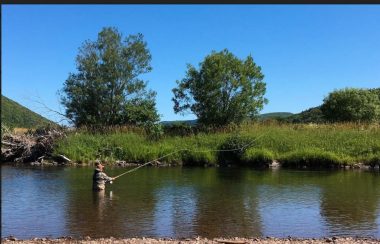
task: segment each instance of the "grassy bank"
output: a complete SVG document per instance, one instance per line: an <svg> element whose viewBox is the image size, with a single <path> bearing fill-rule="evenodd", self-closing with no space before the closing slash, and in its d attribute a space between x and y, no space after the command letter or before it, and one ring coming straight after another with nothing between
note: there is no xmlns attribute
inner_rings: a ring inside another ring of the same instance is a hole
<svg viewBox="0 0 380 244"><path fill-rule="evenodd" d="M63 154L76 161L86 163L98 158L111 162L118 160L141 163L168 155L160 161L169 163L190 165L218 164L226 158L232 160L225 162L254 166L259 166L264 163L277 160L285 166L301 166L322 167L334 165L348 165L360 162L366 164L378 164L380 160L380 126L376 124L369 125L347 124L313 125L275 124L269 123L258 123L254 124L246 124L237 129L226 129L208 133L200 133L195 135L179 136L164 136L160 140L153 141L138 131L126 130L122 131L116 130L105 133L92 133L84 131L71 132L66 138L58 142L55 149L55 153ZM228 150L242 147L245 150L219 152L220 149Z"/></svg>

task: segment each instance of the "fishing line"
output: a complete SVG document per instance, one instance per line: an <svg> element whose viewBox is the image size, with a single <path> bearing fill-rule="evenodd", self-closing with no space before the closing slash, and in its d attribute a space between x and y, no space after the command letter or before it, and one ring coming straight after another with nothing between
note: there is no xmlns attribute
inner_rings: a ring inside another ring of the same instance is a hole
<svg viewBox="0 0 380 244"><path fill-rule="evenodd" d="M115 179L120 177L126 174L131 173L139 169L140 168L152 163L160 160L171 155L182 151L197 152L228 152L235 151L244 150L244 148L248 148L250 146L258 139L264 135L265 134L261 135L252 140L252 142L247 144L242 147L233 149L224 149L206 150L193 150L185 148L186 149L180 149L178 150L165 155L158 158L145 163L139 166L125 172L121 174L114 177L113 178Z"/></svg>

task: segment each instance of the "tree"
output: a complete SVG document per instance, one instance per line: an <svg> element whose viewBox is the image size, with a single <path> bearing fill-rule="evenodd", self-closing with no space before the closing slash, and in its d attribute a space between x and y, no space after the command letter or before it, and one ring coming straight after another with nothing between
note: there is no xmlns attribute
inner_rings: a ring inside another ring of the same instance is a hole
<svg viewBox="0 0 380 244"><path fill-rule="evenodd" d="M380 119L380 101L379 97L376 93L366 89L347 88L339 90L336 90L332 92L324 99L324 103L322 104L321 109L326 119L333 122L356 121L364 121L368 122L375 121Z"/></svg>
<svg viewBox="0 0 380 244"><path fill-rule="evenodd" d="M375 93L379 98L380 100L380 88L371 88L373 89L369 89L369 91Z"/></svg>
<svg viewBox="0 0 380 244"><path fill-rule="evenodd" d="M185 78L180 81L176 81L178 87L173 89L174 97L172 98L175 113L184 113L189 110L198 117L198 122L205 125L214 125L219 126L231 123L239 123L248 118L254 118L268 101L264 96L266 89L266 85L263 81L264 76L261 72L261 67L256 65L251 55L244 60L240 60L226 49L220 52L213 51L210 55L205 57L204 61L199 64L199 70L189 64Z"/></svg>
<svg viewBox="0 0 380 244"><path fill-rule="evenodd" d="M68 79L64 82L64 87L61 91L61 103L66 107L66 116L73 121L76 126L87 125L121 125L130 124L139 125L147 123L153 123L159 120L155 105L155 92L146 90L146 82L138 78L140 75L151 71L152 67L150 66L151 56L146 44L143 40L143 34L130 35L124 39L121 33L115 28L108 27L101 30L96 41L86 41L81 47L76 59L77 73L70 73Z"/></svg>

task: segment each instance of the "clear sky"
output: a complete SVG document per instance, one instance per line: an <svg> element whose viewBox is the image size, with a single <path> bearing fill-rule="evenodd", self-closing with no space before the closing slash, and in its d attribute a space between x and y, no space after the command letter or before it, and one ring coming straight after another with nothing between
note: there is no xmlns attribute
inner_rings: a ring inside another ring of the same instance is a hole
<svg viewBox="0 0 380 244"><path fill-rule="evenodd" d="M65 110L60 104L57 92L63 85L70 72L76 72L75 59L79 48L86 39L95 40L102 27L115 26L125 35L142 33L152 55L152 63L153 71L141 77L149 81L148 87L157 92L157 108L162 120L173 120L194 119L195 115L182 116L173 112L172 90L176 85L175 81L184 78L187 63L197 66L212 50L219 51L226 48L242 59L251 54L257 64L261 66L267 85L266 97L270 100L260 113L277 112L289 112L296 113L321 104L325 96L333 90L347 87L366 88L380 87L380 5L2 5L2 94L39 113L53 120L59 119L34 101L41 101L54 110Z"/></svg>

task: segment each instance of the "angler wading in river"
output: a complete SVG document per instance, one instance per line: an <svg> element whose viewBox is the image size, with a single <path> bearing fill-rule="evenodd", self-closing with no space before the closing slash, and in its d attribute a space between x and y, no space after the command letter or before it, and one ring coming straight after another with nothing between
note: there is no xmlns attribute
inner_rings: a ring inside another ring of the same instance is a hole
<svg viewBox="0 0 380 244"><path fill-rule="evenodd" d="M98 191L104 190L105 189L105 185L107 182L112 183L112 182L116 178L110 177L103 172L103 170L104 166L99 162L96 162L95 166L96 166L93 176L93 190Z"/></svg>

